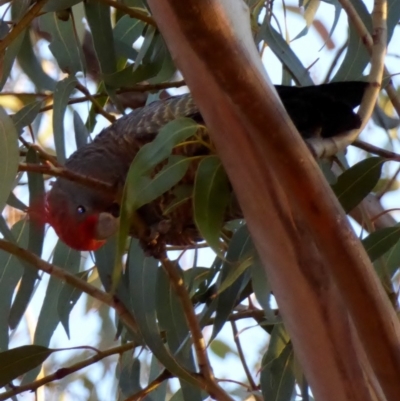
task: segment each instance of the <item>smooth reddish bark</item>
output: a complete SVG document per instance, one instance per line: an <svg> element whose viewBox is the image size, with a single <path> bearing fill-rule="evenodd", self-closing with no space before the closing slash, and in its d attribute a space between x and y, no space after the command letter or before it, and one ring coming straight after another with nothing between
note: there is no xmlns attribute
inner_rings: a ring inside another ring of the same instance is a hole
<svg viewBox="0 0 400 401"><path fill-rule="evenodd" d="M388 401L400 400L400 363L399 346L400 332L398 320L375 274L366 254L326 182L276 96L264 73L251 37L246 17L240 4L231 0L185 0L148 0L153 14L210 130L220 156L237 194L254 241L263 261L296 350L317 400L363 400L370 397L357 386L364 380L352 347L348 353L342 343L350 341L346 311L342 305L346 305L368 358ZM353 372L358 383L354 384Z"/></svg>

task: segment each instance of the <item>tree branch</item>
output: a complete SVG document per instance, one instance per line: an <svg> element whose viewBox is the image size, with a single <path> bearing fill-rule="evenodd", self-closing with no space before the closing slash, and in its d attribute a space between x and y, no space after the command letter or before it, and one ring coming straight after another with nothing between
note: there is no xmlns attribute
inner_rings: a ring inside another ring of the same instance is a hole
<svg viewBox="0 0 400 401"><path fill-rule="evenodd" d="M40 12L40 11L48 0L38 0L28 11L21 19L18 23L14 25L13 29L11 31L4 39L0 40L0 54L2 54L7 47L14 41Z"/></svg>
<svg viewBox="0 0 400 401"><path fill-rule="evenodd" d="M178 0L148 0L151 10L175 60L187 83L206 123L239 201L255 244L265 268L291 338L316 398L335 401L372 399L367 389L361 395L358 387L366 381L351 342L346 316L349 311L373 369L390 400L400 399L400 356L393 345L400 343L400 326L396 316L366 254L333 193L292 124L263 70L242 3L231 2L227 0L186 0L184 8ZM300 315L299 305L308 312ZM343 348L344 342L348 343L347 350ZM343 333L349 341L343 341Z"/></svg>
<svg viewBox="0 0 400 401"><path fill-rule="evenodd" d="M18 171L23 172L33 172L50 175L52 176L61 177L66 179L102 192L109 193L115 193L115 189L113 185L104 182L91 177L82 175L71 171L62 167L56 167L49 164L44 165L38 164L20 163L18 167Z"/></svg>
<svg viewBox="0 0 400 401"><path fill-rule="evenodd" d="M33 392L42 386L57 380L59 380L69 375L95 363L109 356L117 354L121 354L136 347L136 345L132 342L112 348L106 351L100 351L95 355L83 361L77 363L65 368L61 368L52 374L51 374L33 382L21 386L17 386L10 390L0 394L0 401L6 400L18 394L28 391Z"/></svg>
<svg viewBox="0 0 400 401"><path fill-rule="evenodd" d="M137 327L136 322L131 314L121 302L115 297L101 290L61 268L44 261L34 254L10 242L0 239L0 248L26 262L33 268L43 271L67 283L107 305L114 309L123 323L132 331L136 333Z"/></svg>

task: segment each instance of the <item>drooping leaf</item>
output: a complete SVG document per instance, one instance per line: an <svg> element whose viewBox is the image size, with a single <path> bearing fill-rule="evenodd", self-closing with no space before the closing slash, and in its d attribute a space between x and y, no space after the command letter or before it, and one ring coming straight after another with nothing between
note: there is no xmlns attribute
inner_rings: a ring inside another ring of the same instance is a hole
<svg viewBox="0 0 400 401"><path fill-rule="evenodd" d="M20 51L24 36L26 30L23 30L13 41L1 55L0 53L0 63L1 67L0 74L1 74L0 79L0 90L2 90L9 76L14 63L16 57ZM18 3L17 1L12 3Z"/></svg>
<svg viewBox="0 0 400 401"><path fill-rule="evenodd" d="M39 17L39 22L41 30L48 33L51 37L49 48L57 61L61 70L73 76L79 71L85 72L85 64L81 46L75 34L72 17L67 19L69 20L64 21L57 17L57 13L45 13ZM58 83L55 89L57 90Z"/></svg>
<svg viewBox="0 0 400 401"><path fill-rule="evenodd" d="M113 34L115 45L115 49L118 56L128 59L134 60L138 54L136 50L133 49L133 44L140 36L143 31L145 24L141 21L137 20L133 20L129 16L125 15L119 19L113 30Z"/></svg>
<svg viewBox="0 0 400 401"><path fill-rule="evenodd" d="M53 125L54 139L57 156L58 159L61 164L64 164L66 160L65 141L64 128L64 116L65 112L69 99L70 95L74 89L76 85L77 81L74 76L71 76L57 83L56 88L54 94L53 117Z"/></svg>
<svg viewBox="0 0 400 401"><path fill-rule="evenodd" d="M34 345L30 345L26 346L23 346L6 351L0 353L0 387L2 387L9 383L23 374L41 364L49 355L58 350L53 350L45 347Z"/></svg>
<svg viewBox="0 0 400 401"><path fill-rule="evenodd" d="M59 295L57 305L57 309L59 318L67 334L68 338L70 337L69 332L69 317L72 310L76 304L82 294L82 291L66 283L63 283ZM91 271L84 271L76 274L81 279L86 281ZM80 261L80 255L78 252L79 259ZM79 268L79 260L77 265Z"/></svg>
<svg viewBox="0 0 400 401"><path fill-rule="evenodd" d="M370 258L371 262L373 262L380 257L390 250L393 246L397 244L400 238L400 227L394 226L396 227L389 227L383 228L372 233L362 240L362 243Z"/></svg>
<svg viewBox="0 0 400 401"><path fill-rule="evenodd" d="M189 374L185 368L180 365L163 343L157 323L156 308L156 294L158 271L158 261L153 258L145 257L138 241L132 240L130 252L129 264L130 276L136 278L130 281L130 291L133 309L140 331L147 345L161 363L172 373L196 386L198 385L197 380L193 376Z"/></svg>
<svg viewBox="0 0 400 401"><path fill-rule="evenodd" d="M306 68L301 63L299 59L291 49L282 36L270 25L269 17L267 14L256 37L256 44L263 40L264 40L290 73L295 81L302 86L313 85L313 82Z"/></svg>
<svg viewBox="0 0 400 401"><path fill-rule="evenodd" d="M308 33L308 31L314 20L316 13L318 10L320 3L321 0L309 0L305 2L305 7L303 16L306 23L306 25L302 31L293 39L293 41L300 38L304 36Z"/></svg>
<svg viewBox="0 0 400 401"><path fill-rule="evenodd" d="M57 305L59 298L60 292L63 287L63 283L58 278L50 277L41 309L39 315L33 341L35 345L38 345L46 347L48 346L55 330L60 322L60 318L57 309ZM71 249L61 241L58 241L54 251L53 264L66 270L71 273L75 273L79 270L80 260L80 252ZM34 380L40 371L40 365L38 367L28 372L23 379L23 383L26 384Z"/></svg>
<svg viewBox="0 0 400 401"><path fill-rule="evenodd" d="M48 74L44 72L42 66L34 52L34 46L32 42L31 37L28 31L26 31L17 58L19 65L24 72L34 84L38 89L45 90L54 91L56 84L55 80L51 78Z"/></svg>
<svg viewBox="0 0 400 401"><path fill-rule="evenodd" d="M113 74L116 70L117 63L115 54L113 33L111 24L110 13L110 8L108 5L102 4L96 1L91 0L85 2L85 14L91 31L95 50L102 74Z"/></svg>
<svg viewBox="0 0 400 401"><path fill-rule="evenodd" d="M192 348L192 343L190 340L189 330L181 303L170 283L168 277L164 271L160 271L158 276L157 289L157 315L159 322L161 328L166 331L167 337L167 341L169 348L181 365L190 371L196 371L196 366L194 360ZM180 380L183 394L185 400L201 401L201 394L200 389L188 383L184 380Z"/></svg>
<svg viewBox="0 0 400 401"><path fill-rule="evenodd" d="M75 136L75 140L77 148L78 149L87 144L89 136L89 133L79 114L74 109L73 116L73 120Z"/></svg>
<svg viewBox="0 0 400 401"><path fill-rule="evenodd" d="M256 255L253 263L251 267L252 287L257 300L262 307L264 311L267 318L272 319L274 315L270 305L271 290L270 286L266 272L258 255Z"/></svg>
<svg viewBox="0 0 400 401"><path fill-rule="evenodd" d="M133 357L129 353L125 353L119 358L119 363L117 367L117 377L119 377L119 387L125 397L129 397L142 390L140 383L140 370L141 364L139 359Z"/></svg>
<svg viewBox="0 0 400 401"><path fill-rule="evenodd" d="M250 275L248 270L245 270L242 274L231 283L216 299L216 314L211 339L215 338L226 322L236 303L239 295L244 285L246 285L250 279ZM250 238L250 236L246 226L241 226L234 234L229 244L228 250L224 261L222 267L220 275L220 283L223 283L229 275L234 266L239 264L249 257L253 253L254 246Z"/></svg>
<svg viewBox="0 0 400 401"><path fill-rule="evenodd" d="M143 43L135 60L134 70L136 70L142 62L151 45L153 40L154 40L154 36L156 32L156 28L152 26L148 26L145 34Z"/></svg>
<svg viewBox="0 0 400 401"><path fill-rule="evenodd" d="M168 387L168 383L166 380L162 383L155 389L142 400L144 401L165 401ZM156 357L152 355L151 363L150 365L149 384L157 378L164 370L162 366Z"/></svg>
<svg viewBox="0 0 400 401"><path fill-rule="evenodd" d="M363 38L361 38L351 21L349 21L350 27L349 42L346 54L338 70L332 80L334 82L354 80L360 79L366 67L370 60L370 57L363 42ZM352 4L364 24L370 33L372 32L372 23L371 16L368 11L365 4L362 0L352 0Z"/></svg>
<svg viewBox="0 0 400 401"><path fill-rule="evenodd" d="M263 396L265 400L290 401L294 390L295 381L294 372L294 358L293 349L283 325L275 325L271 335L270 343L267 351L263 358L262 362L260 382Z"/></svg>
<svg viewBox="0 0 400 401"><path fill-rule="evenodd" d="M220 234L223 224L227 207L230 201L231 193L229 186L229 182L221 162L217 156L211 156L203 159L200 163L197 170L195 181L193 200L194 216L196 225L199 231L208 244L217 254L221 252Z"/></svg>
<svg viewBox="0 0 400 401"><path fill-rule="evenodd" d="M17 132L11 118L5 113L4 109L0 107L0 211L2 211L6 203L10 193L13 187L14 181L18 171L19 153L18 147Z"/></svg>
<svg viewBox="0 0 400 401"><path fill-rule="evenodd" d="M4 251L0 251L0 308L2 312L0 315L0 350L6 350L8 347L9 338L8 321L9 313L15 288L23 273L23 266L17 257ZM26 220L20 220L9 231L7 225L2 225L2 233L6 239L13 242L15 241L20 247L25 248L28 243L28 225Z"/></svg>
<svg viewBox="0 0 400 401"><path fill-rule="evenodd" d="M382 165L386 160L380 157L371 157L358 163L347 170L339 176L337 182L331 186L346 213L350 212L355 207L371 192L378 182L381 174Z"/></svg>
<svg viewBox="0 0 400 401"><path fill-rule="evenodd" d="M23 128L31 124L37 116L42 105L42 101L35 101L30 103L24 107L16 113L11 117L14 123L17 133L21 133Z"/></svg>

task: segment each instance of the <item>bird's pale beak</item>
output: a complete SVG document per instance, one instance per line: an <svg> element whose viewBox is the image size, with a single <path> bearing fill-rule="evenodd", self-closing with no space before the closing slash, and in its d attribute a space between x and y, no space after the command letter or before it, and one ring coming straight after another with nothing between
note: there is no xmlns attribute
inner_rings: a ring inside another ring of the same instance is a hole
<svg viewBox="0 0 400 401"><path fill-rule="evenodd" d="M96 240L105 240L109 238L115 234L118 230L119 226L119 218L114 217L112 214L106 212L102 212L99 216L95 232L95 236Z"/></svg>

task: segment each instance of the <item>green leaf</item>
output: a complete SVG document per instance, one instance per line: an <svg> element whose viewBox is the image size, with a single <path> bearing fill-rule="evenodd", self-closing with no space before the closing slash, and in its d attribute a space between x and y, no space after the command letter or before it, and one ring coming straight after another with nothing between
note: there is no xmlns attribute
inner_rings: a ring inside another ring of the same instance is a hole
<svg viewBox="0 0 400 401"><path fill-rule="evenodd" d="M120 356L119 361L119 365L117 368L117 374L119 377L119 387L125 397L129 397L142 390L140 383L140 370L141 364L139 359L134 357L129 353L125 353Z"/></svg>
<svg viewBox="0 0 400 401"><path fill-rule="evenodd" d="M82 295L82 291L66 283L63 283L61 290L59 294L57 305L57 309L59 318L67 334L68 338L70 338L69 329L69 317L72 310L81 296ZM78 273L77 277L87 282L90 272L89 270ZM78 253L79 259L80 262L80 253ZM77 265L79 268L79 263Z"/></svg>
<svg viewBox="0 0 400 401"><path fill-rule="evenodd" d="M362 243L372 263L377 259L382 256L388 251L395 245L397 244L400 238L400 227L397 226L393 227L387 227L374 232L369 235L369 236L362 240Z"/></svg>
<svg viewBox="0 0 400 401"><path fill-rule="evenodd" d="M133 309L140 331L147 345L160 362L172 373L179 377L184 379L195 386L198 386L197 379L190 375L185 368L181 366L168 349L164 345L157 322L156 307L157 291L156 293L158 273L159 268L157 259L146 257L137 240L132 240L131 248L129 254L129 263L128 267L130 277L136 278L130 281L130 291Z"/></svg>
<svg viewBox="0 0 400 401"><path fill-rule="evenodd" d="M14 125L10 117L5 113L4 109L0 107L0 211L2 211L6 203L10 193L13 188L15 178L18 170L19 156L18 143L17 139L18 135Z"/></svg>
<svg viewBox="0 0 400 401"><path fill-rule="evenodd" d="M135 63L134 70L136 70L142 62L144 57L148 51L151 45L154 38L154 36L156 32L156 28L152 26L148 26L145 34L143 43L139 51L139 53L135 60Z"/></svg>
<svg viewBox="0 0 400 401"><path fill-rule="evenodd" d="M39 365L51 355L52 353L58 351L35 345L28 345L19 347L0 353L0 387L2 387L9 383L23 374Z"/></svg>
<svg viewBox="0 0 400 401"><path fill-rule="evenodd" d="M8 348L9 336L8 323L9 313L15 289L23 273L23 266L18 258L4 251L0 251L0 309L3 313L0 313L0 350L5 350ZM25 248L28 243L28 225L26 220L21 220L15 224L10 231L6 225L2 227L2 233L6 239L13 242L15 241L20 247Z"/></svg>
<svg viewBox="0 0 400 401"><path fill-rule="evenodd" d="M144 398L143 401L166 401L166 395L168 387L168 381L165 381ZM149 385L153 381L162 373L164 369L156 357L152 355L150 367L150 371L148 383Z"/></svg>
<svg viewBox="0 0 400 401"><path fill-rule="evenodd" d="M306 25L304 29L293 39L293 41L302 37L306 35L307 34L310 27L314 21L316 13L318 10L320 4L320 0L308 0L305 5L304 9L304 13L303 16L306 23Z"/></svg>
<svg viewBox="0 0 400 401"><path fill-rule="evenodd" d="M192 349L192 343L190 340L189 330L181 303L170 284L167 274L160 269L157 284L157 315L160 326L166 331L167 337L167 342L170 350L174 355L178 362L188 370L192 372L196 370L195 362ZM201 401L201 393L200 389L189 384L181 379L181 386L185 400Z"/></svg>
<svg viewBox="0 0 400 401"><path fill-rule="evenodd" d="M54 93L53 116L53 125L54 139L57 156L58 159L61 164L64 164L66 160L65 141L64 130L64 116L66 108L68 104L69 98L77 83L75 76L71 76L57 83L56 88Z"/></svg>
<svg viewBox="0 0 400 401"><path fill-rule="evenodd" d="M212 352L221 359L225 359L228 354L233 354L235 355L236 353L229 345L222 341L218 340L213 340L209 346Z"/></svg>
<svg viewBox="0 0 400 401"><path fill-rule="evenodd" d="M0 90L2 90L7 80L8 79L16 57L19 52L25 35L25 30L23 30L12 42L7 48L4 53L0 54L0 62L2 66L0 73L1 74L0 79ZM12 3L18 3L17 1Z"/></svg>
<svg viewBox="0 0 400 401"><path fill-rule="evenodd" d="M91 31L95 50L102 74L113 74L116 70L117 65L114 44L113 32L112 29L110 15L110 7L95 1L91 0L85 2L85 14Z"/></svg>
<svg viewBox="0 0 400 401"><path fill-rule="evenodd" d="M231 194L229 182L221 162L217 156L211 156L203 159L200 163L196 174L193 199L194 201L194 216L195 222L199 231L208 244L217 254L221 253L220 233L225 218L226 210L230 200Z"/></svg>
<svg viewBox="0 0 400 401"><path fill-rule="evenodd" d="M162 128L153 141L145 145L140 149L132 163L128 174L127 181L132 182L138 177L148 174L153 168L170 156L174 147L196 133L198 126L194 121L188 118L178 118L168 123Z"/></svg>
<svg viewBox="0 0 400 401"><path fill-rule="evenodd" d="M172 190L172 194L174 198L172 202L165 207L163 212L166 216L174 209L183 203L191 198L193 194L193 187L190 185L178 185Z"/></svg>
<svg viewBox="0 0 400 401"><path fill-rule="evenodd" d="M284 401L290 401L293 393L295 384L294 369L294 358L293 349L283 325L275 325L271 335L270 342L268 349L262 360L262 364L260 381L262 393L265 400Z"/></svg>
<svg viewBox="0 0 400 401"><path fill-rule="evenodd" d="M270 19L268 13L267 13L257 36L256 37L256 44L263 40L265 41L274 53L290 73L295 81L302 86L313 85L313 82L306 68L301 63L299 59L284 39L270 24Z"/></svg>
<svg viewBox="0 0 400 401"><path fill-rule="evenodd" d="M239 295L242 289L250 280L250 275L248 269L232 282L216 299L217 304L215 320L211 340L215 338L226 322L236 303ZM222 268L220 275L220 283L223 283L229 277L230 273L234 266L240 264L243 260L248 258L254 251L254 246L250 238L250 236L246 226L241 226L234 234L229 244L228 250Z"/></svg>
<svg viewBox="0 0 400 401"><path fill-rule="evenodd" d="M54 332L60 322L60 318L57 309L57 303L64 284L58 278L50 277L41 309L39 315L33 341L35 345L45 346L45 347L49 345ZM59 240L55 248L52 264L62 268L71 273L75 273L79 270L81 255L80 257L80 252L73 250ZM26 384L34 380L40 371L40 365L38 367L28 372L24 377L22 383Z"/></svg>
<svg viewBox="0 0 400 401"><path fill-rule="evenodd" d="M31 39L30 33L26 30L17 58L19 65L24 72L32 82L39 90L43 90L54 91L57 82L44 72L42 66L34 52L34 45Z"/></svg>
<svg viewBox="0 0 400 401"><path fill-rule="evenodd" d="M9 325L12 329L16 328L23 316L34 292L35 286L39 277L37 270L31 267L28 263L24 263L25 267L24 272L9 314ZM29 227L29 237L27 250L40 257L41 256L44 239L45 227L44 223L34 219L30 219L28 223ZM28 185L29 191L30 207L33 207L37 201L44 198L44 186L43 175L28 171ZM33 149L29 149L27 155L27 162L33 164L39 164L39 157Z"/></svg>
<svg viewBox="0 0 400 401"><path fill-rule="evenodd" d="M25 106L11 117L14 123L17 133L21 133L23 128L31 124L37 116L42 105L42 101L35 101Z"/></svg>
<svg viewBox="0 0 400 401"><path fill-rule="evenodd" d="M65 21L58 18L56 13L47 13L40 16L39 19L40 29L51 35L51 39L49 48L57 61L61 70L71 75L75 75L79 71L85 72L85 65L84 58L81 46L75 34L72 17Z"/></svg>
<svg viewBox="0 0 400 401"><path fill-rule="evenodd" d="M370 61L370 57L363 42L363 37L362 39L350 19L349 23L350 27L349 42L346 54L341 64L332 81L338 82L341 81L347 81L360 79L366 67ZM372 23L371 16L368 11L366 6L362 0L352 0L351 4L355 7L356 12L370 33L372 32Z"/></svg>
<svg viewBox="0 0 400 401"><path fill-rule="evenodd" d="M134 65L129 65L125 68L121 70L114 73L107 74L103 74L104 81L109 87L114 88L126 87L128 88L133 86L140 82L146 81L155 76L159 73L162 66L159 62L155 62L145 66L141 65L134 69Z"/></svg>
<svg viewBox="0 0 400 401"><path fill-rule="evenodd" d="M142 21L138 20L132 20L128 15L124 15L123 17L119 19L113 31L113 35L115 44L115 49L118 56L133 60L135 59L138 53L132 47L134 43L141 35L144 29L145 25Z"/></svg>
<svg viewBox="0 0 400 401"><path fill-rule="evenodd" d="M372 157L364 160L351 167L338 177L337 183L331 186L338 199L346 213L350 212L355 207L372 191L378 182L381 174L382 165L386 160L380 157Z"/></svg>
<svg viewBox="0 0 400 401"><path fill-rule="evenodd" d="M186 173L192 159L181 156L173 155L169 157L168 162L156 176L148 181L142 181L143 185L131 189L136 193L132 197L136 195L136 199L135 204L137 208L149 203L157 198L166 192L179 182L183 178Z"/></svg>
<svg viewBox="0 0 400 401"><path fill-rule="evenodd" d="M272 319L275 317L270 305L271 289L266 272L260 259L257 254L251 267L251 278L253 290L256 298L259 303L262 307L264 311L267 318Z"/></svg>
<svg viewBox="0 0 400 401"><path fill-rule="evenodd" d="M78 149L84 146L88 143L89 133L79 114L74 109L73 116L73 120L75 136L75 140L77 148Z"/></svg>
<svg viewBox="0 0 400 401"><path fill-rule="evenodd" d="M29 238L28 250L40 257L42 253L45 231L45 224L43 220L41 222L31 219ZM37 203L45 198L45 192L43 175L38 173L28 172L29 206L33 209ZM29 149L26 158L27 163L35 165L41 164L38 154L33 149ZM37 276L36 271L34 276ZM32 272L34 270L28 269Z"/></svg>

